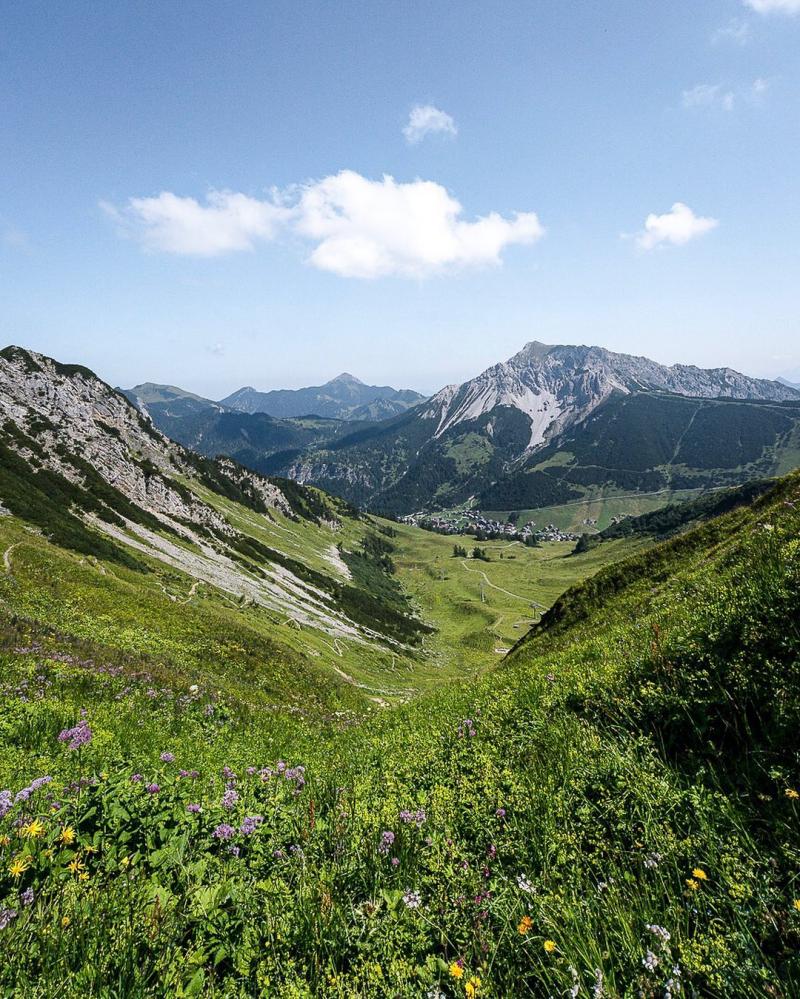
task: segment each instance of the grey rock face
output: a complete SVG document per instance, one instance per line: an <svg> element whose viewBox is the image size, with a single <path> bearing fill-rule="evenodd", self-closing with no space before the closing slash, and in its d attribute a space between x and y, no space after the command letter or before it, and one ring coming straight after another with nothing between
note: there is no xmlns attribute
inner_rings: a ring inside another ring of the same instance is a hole
<svg viewBox="0 0 800 999"><path fill-rule="evenodd" d="M41 446L45 466L76 482L81 474L64 455L65 451L87 462L104 480L145 511L167 519L179 532L186 521L227 534L232 530L225 519L205 503L171 481L174 476L193 476L194 470L185 450L164 436L119 392L111 388L85 368L60 364L42 355L17 348L8 348L0 354L0 419L13 421ZM241 471L242 476L246 474L268 505L286 511L289 506L279 489L265 478Z"/></svg>
<svg viewBox="0 0 800 999"><path fill-rule="evenodd" d="M459 386L446 386L419 410L422 417L436 422L435 437L459 423L476 418L498 406L511 406L527 414L532 422L529 448L535 448L588 415L615 392L626 394L644 390L659 391L704 398L726 398L780 401L800 398L800 392L786 384L746 376L729 368L703 369L688 365L665 366L643 357L615 353L600 347L574 346L551 346L533 341L507 361L491 367L475 378Z"/></svg>

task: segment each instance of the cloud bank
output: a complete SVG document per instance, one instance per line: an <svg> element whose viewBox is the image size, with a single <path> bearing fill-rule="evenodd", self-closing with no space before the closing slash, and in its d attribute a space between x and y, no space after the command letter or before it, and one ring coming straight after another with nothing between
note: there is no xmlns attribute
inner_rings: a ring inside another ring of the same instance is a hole
<svg viewBox="0 0 800 999"><path fill-rule="evenodd" d="M644 250L650 250L662 244L683 245L695 238L712 230L718 226L718 219L697 216L687 205L676 201L669 212L661 215L649 214L645 220L644 228L636 237L637 245Z"/></svg>
<svg viewBox="0 0 800 999"><path fill-rule="evenodd" d="M131 198L122 209L104 203L104 211L148 251L210 257L253 248L287 233L313 245L307 261L314 267L345 277L368 279L389 276L423 278L467 268L501 264L502 251L514 244L532 244L545 234L536 213L521 211L508 218L493 212L473 220L465 219L463 207L440 183L422 180L403 183L386 174L381 180L371 180L349 169L284 191L274 191L266 200L228 191L210 191L204 203L166 191L150 198Z"/></svg>
<svg viewBox="0 0 800 999"><path fill-rule="evenodd" d="M455 137L458 130L454 119L447 113L431 105L415 106L410 113L408 122L403 129L403 133L408 143L415 144L420 142L427 136L433 134L442 134Z"/></svg>

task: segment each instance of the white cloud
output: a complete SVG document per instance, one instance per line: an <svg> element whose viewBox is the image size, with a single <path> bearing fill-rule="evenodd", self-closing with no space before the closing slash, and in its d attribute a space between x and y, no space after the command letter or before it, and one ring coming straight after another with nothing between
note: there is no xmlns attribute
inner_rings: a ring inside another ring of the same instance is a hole
<svg viewBox="0 0 800 999"><path fill-rule="evenodd" d="M682 92L682 102L684 107L692 109L699 108L721 108L726 111L730 111L734 108L735 98L734 92L725 89L719 84L710 84L702 83Z"/></svg>
<svg viewBox="0 0 800 999"><path fill-rule="evenodd" d="M650 250L661 244L684 245L691 240L712 230L718 226L718 220L712 218L696 216L688 206L680 202L675 202L669 212L661 215L649 214L645 221L643 230L637 235L636 240L639 247L645 250Z"/></svg>
<svg viewBox="0 0 800 999"><path fill-rule="evenodd" d="M746 96L751 103L760 104L763 100L769 89L770 84L768 80L763 78L756 78L748 89Z"/></svg>
<svg viewBox="0 0 800 999"><path fill-rule="evenodd" d="M782 13L790 15L800 13L800 0L743 0L746 6L760 14Z"/></svg>
<svg viewBox="0 0 800 999"><path fill-rule="evenodd" d="M122 210L103 202L100 206L127 231L135 235L146 249L182 255L215 256L229 252L253 249L256 242L272 238L284 214L283 209L269 201L264 201L239 193L212 190L208 193L205 205L190 197L181 197L166 191L154 197L131 198Z"/></svg>
<svg viewBox="0 0 800 999"><path fill-rule="evenodd" d="M685 108L693 110L702 109L713 109L731 112L739 104L743 102L753 105L761 104L769 88L769 81L764 78L756 78L750 85L738 87L734 90L725 88L720 84L711 84L703 83L682 92L682 103Z"/></svg>
<svg viewBox="0 0 800 999"><path fill-rule="evenodd" d="M712 34L711 39L712 43L729 42L742 46L746 44L750 36L750 27L748 22L741 18L734 18L726 25L718 29Z"/></svg>
<svg viewBox="0 0 800 999"><path fill-rule="evenodd" d="M431 105L415 106L410 113L408 122L403 129L403 133L407 141L411 144L417 144L429 134L443 134L455 137L458 131L454 119L447 113Z"/></svg>
<svg viewBox="0 0 800 999"><path fill-rule="evenodd" d="M502 251L509 245L535 243L545 232L535 212L516 213L509 219L494 212L470 221L464 218L462 205L439 183L421 180L403 183L386 174L381 180L371 180L349 169L337 174L278 192L263 200L230 192L209 192L205 204L167 192L151 198L131 198L122 210L106 204L104 210L148 250L187 255L213 256L253 248L257 242L271 240L284 233L305 239L313 246L308 260L313 266L346 277L369 278L396 276L421 278L470 267L500 264Z"/></svg>
<svg viewBox="0 0 800 999"><path fill-rule="evenodd" d="M296 231L317 243L309 261L316 267L349 277L373 278L388 275L424 277L450 269L499 263L502 250L512 243L533 243L545 232L535 213L518 213L509 220L493 212L474 221L464 221L462 205L436 182L419 180L400 184L387 174L379 181L370 180L353 171L346 170L303 187L297 207Z"/></svg>

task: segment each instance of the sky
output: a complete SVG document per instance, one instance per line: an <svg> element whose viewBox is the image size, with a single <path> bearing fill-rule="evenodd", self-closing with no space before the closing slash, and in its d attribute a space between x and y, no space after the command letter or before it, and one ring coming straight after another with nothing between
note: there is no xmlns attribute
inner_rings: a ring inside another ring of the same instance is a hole
<svg viewBox="0 0 800 999"><path fill-rule="evenodd" d="M511 356L528 341L595 344L661 361L730 366L751 374L800 380L800 0L584 0L340 2L69 2L0 0L0 339L90 367L115 386L164 381L219 399L244 384L266 389L318 384L346 370L365 381L432 392Z"/></svg>

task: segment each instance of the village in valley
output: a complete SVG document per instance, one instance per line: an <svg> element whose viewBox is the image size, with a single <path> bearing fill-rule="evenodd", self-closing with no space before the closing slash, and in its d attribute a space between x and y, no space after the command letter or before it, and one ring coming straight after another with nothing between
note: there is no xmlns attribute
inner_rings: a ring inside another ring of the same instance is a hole
<svg viewBox="0 0 800 999"><path fill-rule="evenodd" d="M458 510L433 513L422 511L399 518L403 523L446 535L464 535L473 537L478 541L485 541L501 539L520 542L530 546L535 546L543 542L578 541L581 535L561 530L551 523L540 527L532 520L519 527L517 523L517 513L511 512L505 521L501 521L476 509L466 510ZM587 526L593 527L596 522L587 521Z"/></svg>

